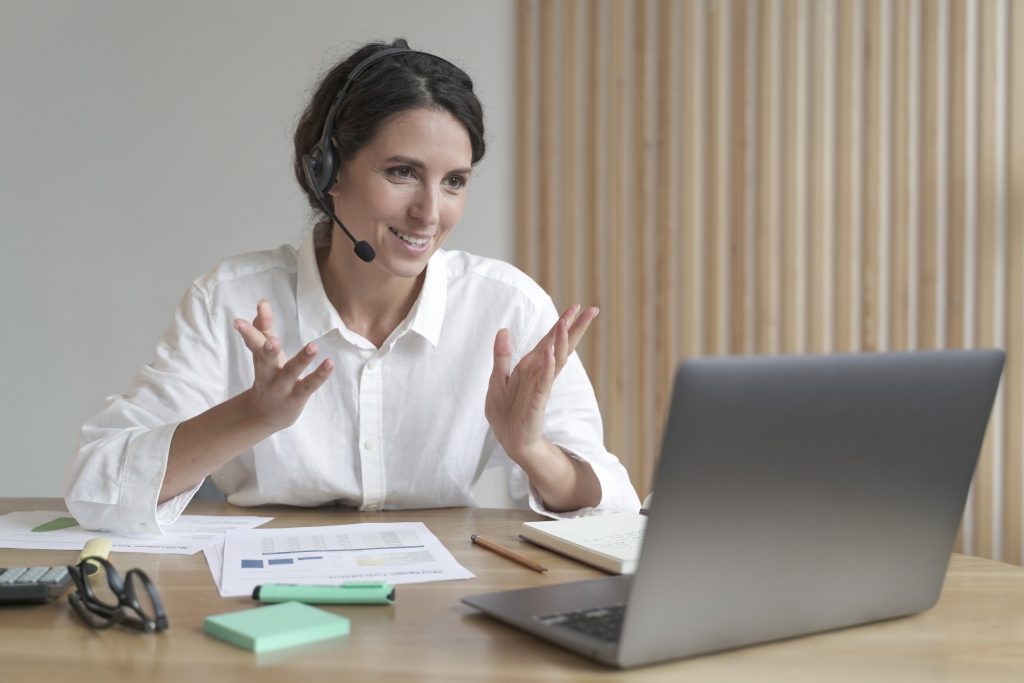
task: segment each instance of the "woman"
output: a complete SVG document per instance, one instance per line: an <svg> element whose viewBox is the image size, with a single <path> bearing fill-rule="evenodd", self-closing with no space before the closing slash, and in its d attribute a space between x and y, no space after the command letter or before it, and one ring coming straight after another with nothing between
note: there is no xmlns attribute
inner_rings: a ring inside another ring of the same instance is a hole
<svg viewBox="0 0 1024 683"><path fill-rule="evenodd" d="M473 505L472 486L487 466L507 466L510 496L548 516L639 508L638 499L621 464L602 446L602 426L592 388L574 349L598 310L573 305L559 317L549 297L527 276L505 263L440 248L461 217L473 166L484 156L482 111L467 74L439 57L410 50L403 40L391 45L367 44L327 73L302 116L295 135L296 175L314 210L324 215L303 244L231 258L191 285L149 365L142 369L128 393L110 398L103 411L85 424L64 500L83 527L152 534L176 519L207 475L239 506L272 503L312 506L334 502L366 510ZM256 306L252 322L237 317Z"/></svg>

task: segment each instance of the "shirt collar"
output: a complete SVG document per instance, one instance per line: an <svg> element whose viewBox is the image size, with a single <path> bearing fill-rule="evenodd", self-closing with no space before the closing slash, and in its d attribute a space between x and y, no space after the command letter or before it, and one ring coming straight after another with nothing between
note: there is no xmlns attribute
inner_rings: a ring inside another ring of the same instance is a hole
<svg viewBox="0 0 1024 683"><path fill-rule="evenodd" d="M438 249L428 261L423 285L419 295L408 317L408 329L420 335L436 348L438 344L446 308L447 290L447 259L445 250Z"/></svg>
<svg viewBox="0 0 1024 683"><path fill-rule="evenodd" d="M299 338L308 342L319 338L333 329L340 329L344 327L340 316L327 297L321 278L317 262L316 249L329 243L330 237L329 227L319 224L306 236L298 251L297 277L296 289Z"/></svg>
<svg viewBox="0 0 1024 683"><path fill-rule="evenodd" d="M338 313L327 297L321 278L317 262L316 249L329 243L331 231L318 224L306 237L299 249L296 286L298 325L301 340L316 340L334 329L345 330L345 326ZM427 264L423 287L405 322L400 326L417 333L436 347L439 341L445 311L447 295L447 261L445 252L439 248L431 257Z"/></svg>

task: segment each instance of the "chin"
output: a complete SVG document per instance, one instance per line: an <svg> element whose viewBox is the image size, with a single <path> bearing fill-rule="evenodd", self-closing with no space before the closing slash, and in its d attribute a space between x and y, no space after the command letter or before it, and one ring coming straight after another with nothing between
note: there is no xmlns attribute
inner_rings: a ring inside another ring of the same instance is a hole
<svg viewBox="0 0 1024 683"><path fill-rule="evenodd" d="M425 271L429 258L426 258L421 261L411 261L407 259L388 259L380 264L386 272L395 277L402 278L414 278L418 277Z"/></svg>

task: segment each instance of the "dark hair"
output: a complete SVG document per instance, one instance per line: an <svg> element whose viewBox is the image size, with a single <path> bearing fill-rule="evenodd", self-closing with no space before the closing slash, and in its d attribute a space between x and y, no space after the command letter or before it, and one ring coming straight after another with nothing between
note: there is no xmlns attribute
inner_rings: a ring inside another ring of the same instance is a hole
<svg viewBox="0 0 1024 683"><path fill-rule="evenodd" d="M472 149L472 163L476 164L484 155L485 149L482 107L473 90L472 81L464 71L445 61L421 52L406 52L386 57L372 64L352 83L336 116L333 139L340 168L354 157L361 148L372 140L389 120L402 112L417 108L444 109L460 121L468 132ZM331 69L320 82L299 120L294 136L294 173L312 208L320 212L320 206L307 182L301 163L302 156L310 151L320 138L329 109L353 68L377 50L398 45L398 39L390 46L381 42L367 43Z"/></svg>

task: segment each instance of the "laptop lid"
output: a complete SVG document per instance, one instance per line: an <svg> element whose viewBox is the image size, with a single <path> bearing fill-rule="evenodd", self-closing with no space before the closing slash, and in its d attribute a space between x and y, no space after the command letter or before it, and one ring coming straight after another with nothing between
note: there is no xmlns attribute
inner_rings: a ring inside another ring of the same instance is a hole
<svg viewBox="0 0 1024 683"><path fill-rule="evenodd" d="M463 601L505 622L604 663L629 667L920 612L938 598L1003 364L1002 351L929 352L788 357L696 359L677 369L642 553L636 574L464 597ZM623 602L627 603L619 642L603 642L539 618L544 615Z"/></svg>
<svg viewBox="0 0 1024 683"><path fill-rule="evenodd" d="M640 564L633 579L616 660L620 666L632 666L915 613L931 607L938 598L1003 365L1004 353L994 350L804 356L707 358L689 361L677 369Z"/></svg>

